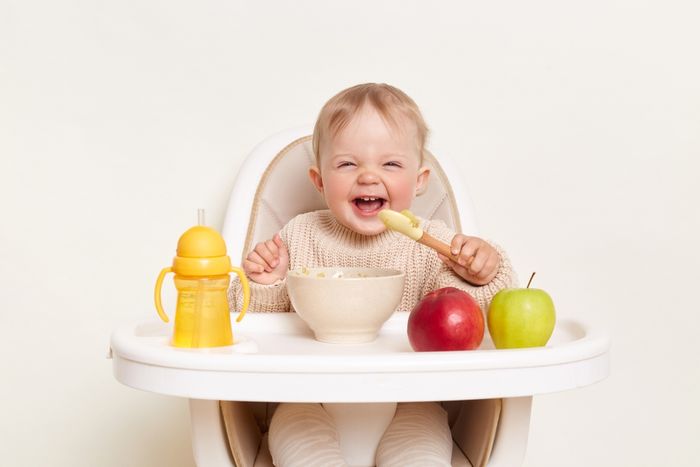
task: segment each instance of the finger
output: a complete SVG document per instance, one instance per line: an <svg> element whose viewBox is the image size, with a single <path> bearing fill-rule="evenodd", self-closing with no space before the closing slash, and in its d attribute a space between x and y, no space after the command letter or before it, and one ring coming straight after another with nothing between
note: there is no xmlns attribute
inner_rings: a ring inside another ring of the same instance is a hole
<svg viewBox="0 0 700 467"><path fill-rule="evenodd" d="M244 271L247 275L256 274L260 274L266 271L262 265L248 259L245 259L243 266Z"/></svg>
<svg viewBox="0 0 700 467"><path fill-rule="evenodd" d="M252 261L261 266L262 270L261 272L269 272L273 269L272 268L265 259L256 252L254 252L250 255L251 257L251 261Z"/></svg>
<svg viewBox="0 0 700 467"><path fill-rule="evenodd" d="M280 263L280 256L281 254L279 243L283 243L281 238L278 243L274 238L265 242L275 258L272 261L272 267L277 267Z"/></svg>
<svg viewBox="0 0 700 467"><path fill-rule="evenodd" d="M278 248L278 254L280 258L281 259L288 260L289 254L288 256L288 251L286 246L282 240L278 232L273 238L273 240L277 246Z"/></svg>
<svg viewBox="0 0 700 467"><path fill-rule="evenodd" d="M489 253L484 251L478 250L473 258L470 265L468 267L470 273L476 276L479 276L481 272L484 268L486 264L489 259Z"/></svg>
<svg viewBox="0 0 700 467"><path fill-rule="evenodd" d="M461 255L458 258L458 263L467 269L471 269L471 265L473 262L475 258L474 256L469 256L465 257Z"/></svg>
<svg viewBox="0 0 700 467"><path fill-rule="evenodd" d="M266 265L270 267L274 267L273 263L276 259L276 255L271 251L267 241L266 242L262 242L257 245L254 251L263 260Z"/></svg>
<svg viewBox="0 0 700 467"><path fill-rule="evenodd" d="M447 267L451 269L462 278L466 279L470 276L467 269L451 259L440 254L437 254L440 258Z"/></svg>
<svg viewBox="0 0 700 467"><path fill-rule="evenodd" d="M484 267L480 272L484 280L489 282L497 275L501 260L500 256L497 251L493 251L486 263Z"/></svg>
<svg viewBox="0 0 700 467"><path fill-rule="evenodd" d="M457 256L456 261L457 263L466 268L469 268L475 258L476 252L470 243L464 245L462 249Z"/></svg>
<svg viewBox="0 0 700 467"><path fill-rule="evenodd" d="M464 244L468 241L468 237L460 234L456 234L452 239L450 246L451 253L455 256L459 255L460 252Z"/></svg>
<svg viewBox="0 0 700 467"><path fill-rule="evenodd" d="M277 244L272 239L266 241L265 244L273 256L273 260L271 264L273 267L277 266L278 262L279 254L279 248Z"/></svg>
<svg viewBox="0 0 700 467"><path fill-rule="evenodd" d="M265 260L255 251L257 250L252 250L246 257L246 261L248 261L254 264L257 264L264 268L267 264Z"/></svg>
<svg viewBox="0 0 700 467"><path fill-rule="evenodd" d="M478 285L484 285L488 283L495 277L500 259L494 259L492 255L489 253L484 263L482 268L477 271L471 271L472 276L475 280ZM496 253L496 258L501 258L497 255Z"/></svg>
<svg viewBox="0 0 700 467"><path fill-rule="evenodd" d="M467 239L462 246L460 250L459 255L467 258L471 257L475 255L479 248L480 244L479 239L472 237Z"/></svg>
<svg viewBox="0 0 700 467"><path fill-rule="evenodd" d="M438 252L436 252L441 261L453 270L456 268L462 268L459 270L466 270L469 263L470 258L466 261L466 265L459 264L458 260L460 257L459 253L458 255L446 256Z"/></svg>
<svg viewBox="0 0 700 467"><path fill-rule="evenodd" d="M262 267L264 272L270 272L273 268L266 259L255 250L249 255L249 259L253 262L256 263Z"/></svg>
<svg viewBox="0 0 700 467"><path fill-rule="evenodd" d="M452 261L450 261L450 265L455 273L459 275L461 277L466 280L468 280L472 278L472 276L467 268L459 264Z"/></svg>

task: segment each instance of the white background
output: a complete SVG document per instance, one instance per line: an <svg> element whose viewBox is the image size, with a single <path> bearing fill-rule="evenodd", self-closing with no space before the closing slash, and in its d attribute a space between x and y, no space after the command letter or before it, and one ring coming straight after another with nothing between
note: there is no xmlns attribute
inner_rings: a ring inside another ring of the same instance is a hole
<svg viewBox="0 0 700 467"><path fill-rule="evenodd" d="M561 314L573 309L606 322L613 336L612 375L592 387L535 397L526 466L693 466L700 432L698 338L700 321L697 300L699 249L697 162L700 151L700 9L694 1L604 0L569 2L554 0L473 2L373 1L364 2L108 1L0 1L0 458L6 466L192 466L186 401L137 391L116 383L106 356L111 329L126 322L156 318L151 292L158 270L170 264L179 235L196 222L196 207L206 207L210 224L219 227L231 183L244 156L268 134L314 120L322 104L339 89L365 81L389 82L403 89L419 103L432 130L430 148L456 158L473 194L482 233L508 248L521 279L537 270L537 286L550 291Z"/></svg>

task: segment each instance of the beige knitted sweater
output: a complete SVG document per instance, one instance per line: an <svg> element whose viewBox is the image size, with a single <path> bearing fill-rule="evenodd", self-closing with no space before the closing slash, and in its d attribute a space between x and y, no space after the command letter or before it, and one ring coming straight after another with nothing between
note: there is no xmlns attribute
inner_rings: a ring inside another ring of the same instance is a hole
<svg viewBox="0 0 700 467"><path fill-rule="evenodd" d="M435 251L399 233L389 230L375 236L365 236L357 233L340 224L328 209L297 215L284 226L280 233L281 238L288 248L290 261L289 268L294 269L302 267L376 267L397 269L405 272L405 287L398 311L411 311L417 303L426 293L442 287L453 286L465 291L474 297L485 313L493 296L500 290L514 285L514 275L508 258L500 248L494 245L502 258L496 277L485 286L475 286L465 281L442 263ZM292 311L284 280L272 285L262 285L250 281L250 311L269 312ZM421 229L449 244L455 234L441 221L435 220L429 221L421 220ZM240 310L238 304L242 303L242 292L240 282L235 277L229 290L229 304L232 310Z"/></svg>

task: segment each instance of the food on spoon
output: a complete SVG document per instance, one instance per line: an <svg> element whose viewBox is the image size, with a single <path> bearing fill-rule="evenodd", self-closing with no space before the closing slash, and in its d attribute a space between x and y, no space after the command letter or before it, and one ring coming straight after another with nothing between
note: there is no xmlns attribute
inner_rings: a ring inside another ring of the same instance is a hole
<svg viewBox="0 0 700 467"><path fill-rule="evenodd" d="M456 261L456 257L451 253L450 246L425 232L419 226L419 219L409 210L404 210L399 212L388 209L385 209L379 212L378 216L387 228L394 230L407 236L412 239L433 249L444 256Z"/></svg>
<svg viewBox="0 0 700 467"><path fill-rule="evenodd" d="M415 307L409 316L407 330L409 341L414 351L431 351L470 350L478 348L482 341L484 334L484 318L481 310L475 299L465 292L453 287L445 287L428 293Z"/></svg>

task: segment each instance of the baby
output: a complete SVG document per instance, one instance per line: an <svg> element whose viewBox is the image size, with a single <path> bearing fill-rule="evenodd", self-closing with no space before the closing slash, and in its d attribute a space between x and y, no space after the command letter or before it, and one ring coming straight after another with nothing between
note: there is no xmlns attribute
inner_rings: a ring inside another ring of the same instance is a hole
<svg viewBox="0 0 700 467"><path fill-rule="evenodd" d="M415 197L426 186L430 173L422 162L428 130L417 105L405 93L390 85L369 83L351 87L331 98L322 108L314 129L313 144L316 165L309 169L310 180L325 199L328 209L298 215L271 239L260 243L246 257L243 268L251 283L251 311L289 311L291 307L285 286L287 271L300 267L376 267L398 269L405 272L405 287L398 310L410 311L427 292L448 286L460 288L475 297L484 311L497 291L512 284L512 270L504 252L482 239L453 232L441 221L421 221L423 230L449 244L456 260L451 260L400 234L386 229L377 215L381 209L409 210ZM450 466L452 442L445 412L438 403L400 403L377 449L376 465ZM345 466L332 419L320 404L280 404L272 419L269 432L270 451L276 466ZM241 298L240 285L234 281L229 295L233 310Z"/></svg>

